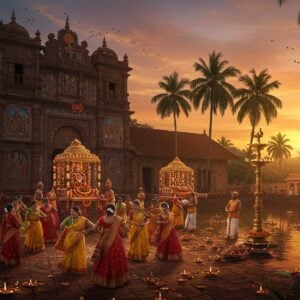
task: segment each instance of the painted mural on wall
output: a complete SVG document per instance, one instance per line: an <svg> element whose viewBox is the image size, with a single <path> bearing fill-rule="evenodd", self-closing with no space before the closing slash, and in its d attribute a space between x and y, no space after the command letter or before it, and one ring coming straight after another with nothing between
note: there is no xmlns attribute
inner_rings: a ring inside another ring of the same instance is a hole
<svg viewBox="0 0 300 300"><path fill-rule="evenodd" d="M31 113L30 109L24 106L18 105L11 105L6 108L5 115L5 137L10 139L25 140L30 140L31 138L31 128L32 120Z"/></svg>
<svg viewBox="0 0 300 300"><path fill-rule="evenodd" d="M5 177L6 181L6 185L10 187L27 187L30 183L30 159L28 154L20 150L11 150L7 155L6 164L7 176Z"/></svg>
<svg viewBox="0 0 300 300"><path fill-rule="evenodd" d="M116 155L114 156L108 157L106 161L106 169L107 175L106 177L111 179L113 185L113 189L119 190L117 189L122 189L122 184L123 176L122 178L123 170L122 155Z"/></svg>
<svg viewBox="0 0 300 300"><path fill-rule="evenodd" d="M123 126L123 122L121 117L113 117L109 116L111 117L106 117L104 120L104 143L106 146L121 147L123 146L123 133L124 131Z"/></svg>

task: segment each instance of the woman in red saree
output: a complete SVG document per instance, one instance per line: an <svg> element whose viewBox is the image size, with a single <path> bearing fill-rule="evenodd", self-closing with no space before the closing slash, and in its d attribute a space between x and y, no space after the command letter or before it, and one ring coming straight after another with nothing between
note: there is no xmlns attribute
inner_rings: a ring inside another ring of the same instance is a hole
<svg viewBox="0 0 300 300"><path fill-rule="evenodd" d="M121 217L115 215L115 208L114 204L108 204L106 207L106 215L99 218L94 227L94 229L98 228L102 228L99 241L95 249L92 259L94 263L94 270L92 276L92 281L97 285L109 288L114 288L122 286L128 282L128 270L126 254L122 239L120 235L124 235L129 230L123 222Z"/></svg>
<svg viewBox="0 0 300 300"><path fill-rule="evenodd" d="M14 208L12 203L7 203L5 210L5 215L3 216L2 223L0 229L0 261L8 265L16 265L20 264L21 251L20 250L20 232L19 234L20 223L14 214Z"/></svg>
<svg viewBox="0 0 300 300"><path fill-rule="evenodd" d="M178 260L182 259L182 252L181 245L177 236L173 223L173 213L169 212L169 205L165 202L161 203L162 212L157 222L158 224L157 228L154 233L152 239L154 243L156 242L157 246L156 257L163 260Z"/></svg>
<svg viewBox="0 0 300 300"><path fill-rule="evenodd" d="M46 216L47 217L42 218L41 221L43 229L43 231L44 239L45 243L55 243L57 240L57 227L59 223L58 216L56 209L50 204L49 205L48 199L45 199L43 204L40 209Z"/></svg>

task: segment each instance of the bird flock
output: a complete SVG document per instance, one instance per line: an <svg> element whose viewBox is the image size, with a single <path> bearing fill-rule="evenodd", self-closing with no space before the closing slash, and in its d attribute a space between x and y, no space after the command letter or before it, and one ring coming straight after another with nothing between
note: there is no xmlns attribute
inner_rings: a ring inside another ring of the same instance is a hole
<svg viewBox="0 0 300 300"><path fill-rule="evenodd" d="M108 29L102 28L96 29L92 29L87 32L87 40L98 39L102 37L108 36L111 34L117 37L124 31L116 27L112 27ZM140 56L153 57L160 57L160 53L159 53L152 48L141 47L138 49L138 53ZM46 8L32 9L25 7L25 12L28 14L33 12L34 13L45 15L46 14L51 14L50 10ZM128 39L128 43L133 47L137 48L143 44L133 39ZM24 24L35 25L36 19L32 17L27 17L23 22ZM285 50L295 52L296 48L292 46L285 46ZM295 64L300 64L300 61L294 57L293 62ZM80 21L76 21L72 23L80 25L81 23ZM152 67L156 70L160 69L157 65ZM65 17L68 15L67 12L62 12ZM277 43L272 39L269 41L272 43ZM53 22L49 19L48 22L50 24Z"/></svg>
<svg viewBox="0 0 300 300"><path fill-rule="evenodd" d="M105 37L105 36L114 35L115 39L116 38L125 32L119 28L115 27L111 27L109 28L103 28L91 29L87 32L87 36L86 40L88 41ZM160 53L153 48L139 47L143 44L134 39L127 39L127 43L136 49L138 49L138 55L142 56L151 57L155 57L160 58ZM29 25L36 25L36 19L28 15L34 13L48 16L52 12L47 8L43 8L33 9L26 7L25 12L28 16L26 16L22 23ZM81 21L72 21L72 25L78 25L82 24ZM68 13L64 10L62 13L66 19L67 15L68 17ZM153 69L157 70L161 69L157 66L153 66ZM53 22L51 20L47 20L48 24L50 24Z"/></svg>
<svg viewBox="0 0 300 300"><path fill-rule="evenodd" d="M290 46L285 46L286 51L287 50L293 51L297 48ZM293 63L300 64L300 61L296 59L295 60L294 58ZM269 41L272 43L276 42L272 39Z"/></svg>

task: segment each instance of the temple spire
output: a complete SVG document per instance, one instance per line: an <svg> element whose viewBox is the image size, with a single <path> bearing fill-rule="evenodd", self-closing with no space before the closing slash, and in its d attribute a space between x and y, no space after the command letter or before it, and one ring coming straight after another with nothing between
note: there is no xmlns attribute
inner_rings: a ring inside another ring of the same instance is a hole
<svg viewBox="0 0 300 300"><path fill-rule="evenodd" d="M16 21L15 12L13 8L11 19L12 22L15 22Z"/></svg>
<svg viewBox="0 0 300 300"><path fill-rule="evenodd" d="M69 30L70 29L69 24L69 15L67 15L65 27L66 30Z"/></svg>
<svg viewBox="0 0 300 300"><path fill-rule="evenodd" d="M107 47L106 42L105 36L104 36L102 44L102 47L105 48Z"/></svg>

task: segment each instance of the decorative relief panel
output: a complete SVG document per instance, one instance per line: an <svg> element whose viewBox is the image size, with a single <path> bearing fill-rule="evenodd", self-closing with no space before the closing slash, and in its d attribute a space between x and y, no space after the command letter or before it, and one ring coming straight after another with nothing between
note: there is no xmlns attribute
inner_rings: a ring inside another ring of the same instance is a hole
<svg viewBox="0 0 300 300"><path fill-rule="evenodd" d="M5 165L5 170L7 170L5 178L6 182L6 186L9 187L13 188L28 187L30 184L30 158L29 154L23 151L19 150L11 150L7 155L7 156L5 160L6 167Z"/></svg>
<svg viewBox="0 0 300 300"><path fill-rule="evenodd" d="M70 96L78 96L78 90L79 82L78 77L70 74L64 74L60 77L61 79L61 84L62 94Z"/></svg>
<svg viewBox="0 0 300 300"><path fill-rule="evenodd" d="M9 139L26 141L31 139L32 123L32 117L31 110L29 107L18 105L11 105L6 108L5 113L5 137Z"/></svg>
<svg viewBox="0 0 300 300"><path fill-rule="evenodd" d="M41 91L41 96L44 97L51 99L55 97L56 95L56 86L57 82L56 81L56 77L54 73L46 73L41 75L40 85Z"/></svg>
<svg viewBox="0 0 300 300"><path fill-rule="evenodd" d="M123 171L123 162L122 155L116 155L114 156L108 157L106 161L106 167L107 177L111 179L113 187L113 189L122 189L123 185L123 175L122 177Z"/></svg>
<svg viewBox="0 0 300 300"><path fill-rule="evenodd" d="M84 80L84 89L83 94L85 101L85 103L91 105L95 105L96 103L97 95L97 91L96 84L94 81L90 80Z"/></svg>
<svg viewBox="0 0 300 300"><path fill-rule="evenodd" d="M109 116L111 117L106 117L104 120L104 143L106 146L121 147L123 146L123 141L124 131L123 122L121 117L115 117Z"/></svg>

